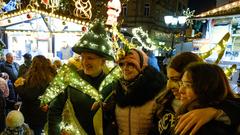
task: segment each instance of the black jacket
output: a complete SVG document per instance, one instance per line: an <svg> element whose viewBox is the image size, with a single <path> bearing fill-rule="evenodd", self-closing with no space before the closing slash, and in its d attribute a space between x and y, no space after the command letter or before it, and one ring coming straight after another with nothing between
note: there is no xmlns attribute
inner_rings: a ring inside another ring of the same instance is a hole
<svg viewBox="0 0 240 135"><path fill-rule="evenodd" d="M48 85L49 84L46 84L41 87L36 87L30 88L28 84L26 82L24 85L16 87L16 91L19 95L21 97L22 101L21 109L20 109L24 116L25 120L26 123L31 127L39 127L43 128L47 120L47 113L41 110L40 105L40 100L37 98L40 96L44 93Z"/></svg>
<svg viewBox="0 0 240 135"><path fill-rule="evenodd" d="M5 113L6 109L5 111L6 104L5 103L5 99L3 95L3 93L0 89L0 132L2 132L4 130L5 126Z"/></svg>

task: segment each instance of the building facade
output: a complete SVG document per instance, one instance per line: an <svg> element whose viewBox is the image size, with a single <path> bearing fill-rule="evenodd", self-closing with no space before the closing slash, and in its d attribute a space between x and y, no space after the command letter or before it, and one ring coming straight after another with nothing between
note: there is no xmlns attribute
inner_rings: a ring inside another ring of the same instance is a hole
<svg viewBox="0 0 240 135"><path fill-rule="evenodd" d="M123 20L122 26L130 35L133 28L142 27L144 31L146 31L151 35L154 40L162 42L164 42L166 47L171 48L173 48L174 44L176 44L177 39L175 38L174 37L173 33L173 29L171 29L166 25L164 20L164 16L169 15L173 16L177 16L182 15L183 10L186 10L188 6L188 1L190 0L131 0L127 3L122 5L121 19Z"/></svg>
<svg viewBox="0 0 240 135"><path fill-rule="evenodd" d="M122 26L127 28L142 27L150 32L154 30L168 32L167 27L164 21L164 16L167 15L181 15L182 11L187 9L188 0L130 0L127 4L122 5L122 11L121 16L124 20Z"/></svg>

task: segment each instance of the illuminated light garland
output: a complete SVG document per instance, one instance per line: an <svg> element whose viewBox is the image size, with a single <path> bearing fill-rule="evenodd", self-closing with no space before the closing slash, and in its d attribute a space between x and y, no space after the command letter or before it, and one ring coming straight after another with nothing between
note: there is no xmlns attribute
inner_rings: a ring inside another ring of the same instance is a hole
<svg viewBox="0 0 240 135"><path fill-rule="evenodd" d="M27 8L32 9L36 9L40 6L39 5L37 0L30 0L29 5L28 3Z"/></svg>
<svg viewBox="0 0 240 135"><path fill-rule="evenodd" d="M42 0L41 3L43 3L46 7L46 9L50 8L52 11L51 10L52 13L58 8L60 4L60 0L49 0L51 1L47 0Z"/></svg>
<svg viewBox="0 0 240 135"><path fill-rule="evenodd" d="M91 19L92 15L92 10L91 12L92 7L91 2L89 0L85 1L81 0L74 0L75 4L74 15L78 17L87 19Z"/></svg>
<svg viewBox="0 0 240 135"><path fill-rule="evenodd" d="M207 11L195 16L196 17L203 17L215 15L217 13L223 13L232 9L237 8L240 6L240 1L235 1L237 2L233 2L222 6L211 10Z"/></svg>
<svg viewBox="0 0 240 135"><path fill-rule="evenodd" d="M46 89L45 93L41 96L39 98L41 101L41 105L43 105L47 104L55 98L56 96L64 91L68 85L69 85L77 89L90 96L96 101L101 101L102 99L102 95L92 86L89 83L82 79L76 71L66 65L63 65L54 79L50 84L50 86ZM119 77L119 68L114 68L114 70L108 74L104 81L101 83L100 90L101 90L107 85L112 82Z"/></svg>
<svg viewBox="0 0 240 135"><path fill-rule="evenodd" d="M163 46L166 44L163 42L159 42L159 45L158 45L150 39L146 31L145 33L141 27L139 27L137 28L132 29L132 32L135 38L140 42L143 47L149 50L154 50L156 49L161 47L159 46ZM146 43L142 40L143 39L145 39Z"/></svg>
<svg viewBox="0 0 240 135"><path fill-rule="evenodd" d="M100 93L102 91L104 87L111 83L112 83L113 80L116 80L121 77L121 70L119 66L117 66L113 68L103 81L102 81L100 86L99 89Z"/></svg>
<svg viewBox="0 0 240 135"><path fill-rule="evenodd" d="M44 95L40 96L41 104L45 105L46 104L48 103L53 99L59 94L63 92L64 92L65 88L69 85L75 88L80 89L86 94L87 94L97 101L101 100L102 96L90 85L85 81L79 77L78 73L66 65L64 65L59 71L58 73L47 89Z"/></svg>
<svg viewBox="0 0 240 135"><path fill-rule="evenodd" d="M225 50L227 43L228 39L230 38L230 34L228 33L227 32L224 36L215 47L204 53L199 54L202 59L205 59L211 55L212 55L213 51L217 51L218 53L218 57L214 63L217 64L219 63L222 58L225 51Z"/></svg>
<svg viewBox="0 0 240 135"><path fill-rule="evenodd" d="M131 48L136 48L136 46L128 41L124 36L123 34L119 32L116 25L114 24L112 28L113 29L108 29L109 32L113 33L113 35L118 37L120 39L124 46L122 48L120 47L119 46L116 39L115 41L114 39L113 49L115 52L115 60L117 61L124 56L125 56L125 53L129 51L127 50L133 49Z"/></svg>
<svg viewBox="0 0 240 135"><path fill-rule="evenodd" d="M43 33L41 32L36 31L22 30L7 30L3 32L8 33L15 33L19 32L20 33L32 34ZM54 32L44 31L45 34L50 34L48 35L52 34L57 35L58 34L62 34L62 32L61 31L57 32ZM66 31L63 33L68 34L74 34L81 35L84 33L80 32L76 32Z"/></svg>
<svg viewBox="0 0 240 135"><path fill-rule="evenodd" d="M228 79L230 79L231 75L236 71L237 67L236 63L235 65L234 63L230 68L226 68L224 71L224 72Z"/></svg>
<svg viewBox="0 0 240 135"><path fill-rule="evenodd" d="M133 34L136 39L140 42L143 47L149 50L155 50L156 48L155 43L150 40L152 39L149 39L148 35L145 31L144 33L143 29L140 27L136 28L133 28L132 31ZM144 44L146 43L142 40L143 38L147 40L146 41L147 44Z"/></svg>
<svg viewBox="0 0 240 135"><path fill-rule="evenodd" d="M85 24L83 25L87 26L91 25L87 22L82 21L75 19L67 17L62 16L60 15L54 14L39 10L35 9L31 9L30 8L23 10L13 13L8 13L10 14L0 16L0 20L6 19L21 15L23 14L32 12L33 13L37 13L42 14L46 16L50 16L50 17L59 19L67 21L68 19L69 21L67 22L71 22L79 24Z"/></svg>
<svg viewBox="0 0 240 135"><path fill-rule="evenodd" d="M114 34L118 36L118 37L123 43L124 44L130 49L132 48L136 48L136 46L128 41L124 36L123 34L119 32L116 26L117 25L113 25L112 29L113 27L112 31Z"/></svg>

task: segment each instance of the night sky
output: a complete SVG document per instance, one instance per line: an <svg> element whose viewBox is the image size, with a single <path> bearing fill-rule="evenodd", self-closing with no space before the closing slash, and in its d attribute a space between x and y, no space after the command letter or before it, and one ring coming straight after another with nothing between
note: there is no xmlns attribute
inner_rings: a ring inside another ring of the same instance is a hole
<svg viewBox="0 0 240 135"><path fill-rule="evenodd" d="M195 15L196 15L202 12L212 9L216 7L216 0L189 0L189 7L191 11L194 10L195 10Z"/></svg>

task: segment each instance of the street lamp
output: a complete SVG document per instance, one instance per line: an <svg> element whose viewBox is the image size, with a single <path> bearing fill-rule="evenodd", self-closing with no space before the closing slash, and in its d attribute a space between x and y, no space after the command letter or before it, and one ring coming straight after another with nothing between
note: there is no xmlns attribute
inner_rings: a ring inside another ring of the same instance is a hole
<svg viewBox="0 0 240 135"><path fill-rule="evenodd" d="M167 25L177 26L179 23L182 27L184 25L187 19L187 17L185 16L177 16L179 17L175 16L164 16L164 20Z"/></svg>
<svg viewBox="0 0 240 135"><path fill-rule="evenodd" d="M185 22L186 24L187 17L185 16L164 16L164 20L166 24L170 29L173 28L178 28L179 24L181 28L183 25L184 27ZM171 48L173 51L174 41L174 33L172 30L172 41Z"/></svg>

